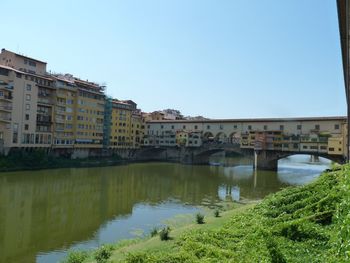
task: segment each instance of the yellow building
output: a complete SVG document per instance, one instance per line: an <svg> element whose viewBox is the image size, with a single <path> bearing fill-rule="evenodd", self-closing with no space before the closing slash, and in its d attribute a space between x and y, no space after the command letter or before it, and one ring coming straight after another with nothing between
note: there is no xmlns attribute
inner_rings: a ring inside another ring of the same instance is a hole
<svg viewBox="0 0 350 263"><path fill-rule="evenodd" d="M143 141L145 129L145 123L140 110L135 110L137 111L133 111L131 117L131 134L132 144L132 148L140 148L141 145L143 145Z"/></svg>
<svg viewBox="0 0 350 263"><path fill-rule="evenodd" d="M54 125L54 148L73 148L75 143L76 135L76 122L76 102L77 90L74 81L73 77L69 75L58 75L53 79L55 80L54 84L56 89L55 98Z"/></svg>
<svg viewBox="0 0 350 263"><path fill-rule="evenodd" d="M132 129L132 125L131 121L132 117L132 113L134 110L134 105L131 104L124 101L116 100L118 99L113 99L112 102L111 126L110 139L110 148L114 149L115 148L133 148Z"/></svg>
<svg viewBox="0 0 350 263"><path fill-rule="evenodd" d="M75 78L74 77L74 82L77 88L76 107L75 114L76 112L76 119L74 120L76 123L76 133L75 148L102 148L103 138L104 110L105 98L104 91L104 87L92 82L85 81Z"/></svg>
<svg viewBox="0 0 350 263"><path fill-rule="evenodd" d="M344 142L343 137L332 137L328 139L328 154L333 155L343 155L345 151Z"/></svg>

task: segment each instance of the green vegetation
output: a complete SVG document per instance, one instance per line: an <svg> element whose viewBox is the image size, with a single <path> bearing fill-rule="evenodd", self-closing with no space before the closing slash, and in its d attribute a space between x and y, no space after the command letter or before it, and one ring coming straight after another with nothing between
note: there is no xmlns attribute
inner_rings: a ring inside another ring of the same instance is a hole
<svg viewBox="0 0 350 263"><path fill-rule="evenodd" d="M254 206L248 205L230 211L222 212L220 217L207 216L205 225L194 224L173 230L171 241L165 242L152 238L118 246L113 252L108 262L127 262L131 263L142 262L271 262L350 262L350 165L345 165L340 168L323 173L318 180L308 185L300 187L290 187L267 197L260 203Z"/></svg>
<svg viewBox="0 0 350 263"><path fill-rule="evenodd" d="M165 241L169 240L170 238L170 232L171 230L169 226L164 227L160 232L159 231L160 240Z"/></svg>
<svg viewBox="0 0 350 263"><path fill-rule="evenodd" d="M0 171L30 170L52 168L84 167L105 166L118 164L123 162L119 156L114 156L107 158L98 157L94 158L72 159L68 156L64 157L58 157L48 154L45 150L39 149L33 149L32 151L28 152L21 150L15 151L11 151L8 156L0 156Z"/></svg>
<svg viewBox="0 0 350 263"><path fill-rule="evenodd" d="M197 224L204 224L204 215L200 213L197 213L196 216L196 220Z"/></svg>
<svg viewBox="0 0 350 263"><path fill-rule="evenodd" d="M216 217L220 217L220 212L217 208L214 212L214 216Z"/></svg>
<svg viewBox="0 0 350 263"><path fill-rule="evenodd" d="M95 251L94 256L95 259L97 263L103 263L107 261L110 257L114 248L112 245L103 245Z"/></svg>
<svg viewBox="0 0 350 263"><path fill-rule="evenodd" d="M82 263L88 256L88 252L84 251L70 251L65 261L62 262L65 263Z"/></svg>
<svg viewBox="0 0 350 263"><path fill-rule="evenodd" d="M157 235L158 233L158 229L155 227L151 230L150 234L152 238L153 237Z"/></svg>

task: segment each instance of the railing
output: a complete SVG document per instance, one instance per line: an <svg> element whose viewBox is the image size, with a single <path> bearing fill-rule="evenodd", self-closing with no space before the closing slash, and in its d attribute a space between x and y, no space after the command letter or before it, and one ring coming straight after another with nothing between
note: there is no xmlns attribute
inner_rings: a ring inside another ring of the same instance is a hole
<svg viewBox="0 0 350 263"><path fill-rule="evenodd" d="M40 103L49 104L53 104L53 101L50 99L49 99L38 97L38 102Z"/></svg>
<svg viewBox="0 0 350 263"><path fill-rule="evenodd" d="M0 110L4 110L11 111L12 110L12 106L8 105L0 105Z"/></svg>
<svg viewBox="0 0 350 263"><path fill-rule="evenodd" d="M2 95L4 96L0 96L0 99L3 99L12 100L13 97L10 95Z"/></svg>

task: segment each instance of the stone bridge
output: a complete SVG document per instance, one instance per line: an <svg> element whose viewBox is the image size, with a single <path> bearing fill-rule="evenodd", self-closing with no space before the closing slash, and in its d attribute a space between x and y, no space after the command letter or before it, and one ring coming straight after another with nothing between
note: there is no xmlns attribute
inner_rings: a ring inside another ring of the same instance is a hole
<svg viewBox="0 0 350 263"><path fill-rule="evenodd" d="M307 154L325 158L340 164L346 162L345 156L339 155L330 155L325 153L300 151L263 150L258 150L241 148L240 144L224 143L208 143L198 147L145 147L135 152L132 159L139 161L161 161L178 162L186 164L209 164L210 157L215 153L224 152L232 152L251 159L257 169L266 170L277 170L278 166L278 160L294 155L300 154L307 155Z"/></svg>

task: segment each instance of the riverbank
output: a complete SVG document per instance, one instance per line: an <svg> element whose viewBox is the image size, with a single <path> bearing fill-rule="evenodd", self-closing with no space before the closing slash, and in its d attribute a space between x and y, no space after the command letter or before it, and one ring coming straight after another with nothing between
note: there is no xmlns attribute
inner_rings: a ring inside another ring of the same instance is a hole
<svg viewBox="0 0 350 263"><path fill-rule="evenodd" d="M223 212L221 217L209 216L205 218L205 224L199 225L193 223L175 229L170 232L171 241L162 241L157 237L140 240L127 241L104 247L82 256L80 261L67 261L71 262L98 262L94 258L101 253L109 257L109 262L226 262L230 261L239 262L343 262L349 261L350 253L350 165L344 165L339 169L325 172L314 182L305 186L288 188L267 197L260 203L254 206L250 205Z"/></svg>
<svg viewBox="0 0 350 263"><path fill-rule="evenodd" d="M73 159L62 157L57 157L49 155L45 151L36 150L38 151L26 152L15 152L7 156L0 156L0 172L24 171L29 170L55 169L60 168L72 168L95 167L100 167L120 165L130 163L126 160L122 160L119 156L103 157L95 157L77 159Z"/></svg>

